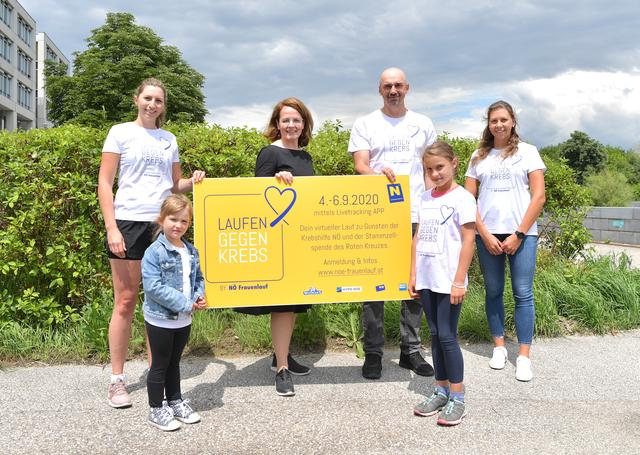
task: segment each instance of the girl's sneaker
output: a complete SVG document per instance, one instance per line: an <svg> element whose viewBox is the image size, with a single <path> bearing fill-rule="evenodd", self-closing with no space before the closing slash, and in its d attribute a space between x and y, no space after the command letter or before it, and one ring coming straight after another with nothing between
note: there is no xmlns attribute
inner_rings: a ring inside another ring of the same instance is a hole
<svg viewBox="0 0 640 455"><path fill-rule="evenodd" d="M525 356L519 355L516 361L516 378L518 381L527 382L532 380L533 376L531 365L531 362L529 358Z"/></svg>
<svg viewBox="0 0 640 455"><path fill-rule="evenodd" d="M492 357L489 363L490 368L498 370L504 369L507 361L508 355L506 348L503 346L494 347Z"/></svg>
<svg viewBox="0 0 640 455"><path fill-rule="evenodd" d="M434 388L432 395L428 397L422 402L418 404L414 407L414 415L427 417L435 414L439 412L446 405L449 400L448 396L444 395L443 393L439 392Z"/></svg>
<svg viewBox="0 0 640 455"><path fill-rule="evenodd" d="M437 422L438 425L449 426L453 426L457 425L461 423L463 418L467 415L465 402L459 401L455 399L450 399L442 411L440 411Z"/></svg>
<svg viewBox="0 0 640 455"><path fill-rule="evenodd" d="M201 418L197 412L190 406L190 400L174 400L168 402L171 411L176 419L184 423L191 424L199 422Z"/></svg>
<svg viewBox="0 0 640 455"><path fill-rule="evenodd" d="M161 407L151 407L150 409L148 421L150 424L164 431L174 431L180 428L181 424L174 417L171 408L167 406Z"/></svg>

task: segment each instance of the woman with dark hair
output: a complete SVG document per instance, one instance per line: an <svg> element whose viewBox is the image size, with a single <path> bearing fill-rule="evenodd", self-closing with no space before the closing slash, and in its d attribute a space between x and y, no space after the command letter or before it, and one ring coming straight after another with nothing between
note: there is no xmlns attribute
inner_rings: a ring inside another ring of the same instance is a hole
<svg viewBox="0 0 640 455"><path fill-rule="evenodd" d="M509 261L512 289L515 302L514 320L519 346L519 354L516 361L516 380L529 382L533 376L529 355L534 331L535 314L533 290L538 234L536 221L542 210L545 200L544 165L536 147L521 141L516 131L516 118L513 108L506 101L498 101L489 106L487 113L487 123L478 148L472 155L466 175L465 188L477 197L478 214L476 220L478 256L486 288L486 313L494 345L493 354L488 366L494 369L503 369L508 361L504 338L504 309L505 261Z"/></svg>
<svg viewBox="0 0 640 455"><path fill-rule="evenodd" d="M287 98L276 104L264 134L272 143L260 151L256 162L255 177L273 177L288 185L292 184L295 176L314 176L314 171L311 155L301 148L309 144L313 127L313 120L310 112L302 102L295 98ZM288 352L297 314L308 310L311 305L285 305L283 306L271 306L236 308L240 312L254 315L271 314L271 332L274 355L272 361L272 370L276 371L275 383L277 395L292 397L295 393L291 375L307 375L311 371L308 367L298 364Z"/></svg>

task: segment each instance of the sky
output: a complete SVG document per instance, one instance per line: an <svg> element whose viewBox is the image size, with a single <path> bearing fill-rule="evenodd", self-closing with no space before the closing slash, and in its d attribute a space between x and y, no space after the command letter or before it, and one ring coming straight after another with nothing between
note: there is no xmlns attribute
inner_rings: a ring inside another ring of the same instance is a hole
<svg viewBox="0 0 640 455"><path fill-rule="evenodd" d="M68 58L86 49L86 38L105 21L106 12L131 12L139 24L152 28L168 44L179 48L187 62L206 77L204 91L209 122L227 126L265 127L273 106L284 97L297 96L311 109L317 126L328 120L338 120L348 129L358 117L383 106L378 91L379 74L387 67L401 67L405 72L411 88L405 102L408 108L431 117L438 132L453 136L478 138L483 130L487 106L500 98L510 102L517 112L520 137L539 147L565 142L576 129L605 144L640 151L640 3L636 0L519 0L501 1L479 0L399 0L391 1L323 0L319 1L165 0L138 2L115 0L18 0L37 22L37 32L45 31Z"/></svg>

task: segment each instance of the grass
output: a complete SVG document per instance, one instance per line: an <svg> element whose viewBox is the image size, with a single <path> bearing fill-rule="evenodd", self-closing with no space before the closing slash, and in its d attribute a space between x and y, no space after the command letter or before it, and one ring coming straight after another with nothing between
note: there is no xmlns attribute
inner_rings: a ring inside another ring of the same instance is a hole
<svg viewBox="0 0 640 455"><path fill-rule="evenodd" d="M556 258L540 250L534 286L536 310L536 336L552 337L575 333L594 333L599 334L640 327L640 270L631 268L629 258L624 255L596 257L587 253L577 264ZM16 322L0 322L0 370L9 363L40 362L50 363L91 361L96 362L108 362L107 329L111 311L111 293L106 291L104 295L84 308L80 322L57 328L22 325ZM197 312L194 317L188 353L195 354L221 355L242 352L268 352L271 348L270 321L268 316L249 316L225 309ZM362 356L361 304L316 305L306 313L298 315L292 341L292 350L321 350L330 345L346 346ZM484 308L484 287L476 261L470 269L470 286L463 305L459 326L460 338L470 341L490 340ZM388 343L399 344L399 302L387 302L385 306L385 337ZM130 351L131 356L142 355L145 350L143 319L138 308L134 323ZM513 337L513 300L507 275L505 298L506 331L508 336ZM428 329L424 321L421 332L424 342L428 343Z"/></svg>

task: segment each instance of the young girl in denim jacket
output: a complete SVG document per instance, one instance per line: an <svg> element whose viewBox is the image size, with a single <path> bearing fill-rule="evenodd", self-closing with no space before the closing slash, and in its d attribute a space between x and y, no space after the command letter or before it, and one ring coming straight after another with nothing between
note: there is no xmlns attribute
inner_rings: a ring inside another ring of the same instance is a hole
<svg viewBox="0 0 640 455"><path fill-rule="evenodd" d="M146 251L142 260L142 277L144 292L143 311L148 338L152 354L152 361L147 380L148 395L150 408L149 423L165 431L173 431L181 426L180 422L193 423L200 421L200 416L193 410L188 401L182 399L180 384L180 359L189 337L192 319L192 312L205 307L204 279L200 268L199 255L194 246L182 238L189 226L192 218L192 207L190 202L184 195L172 194L163 202L157 222L162 232Z"/></svg>

